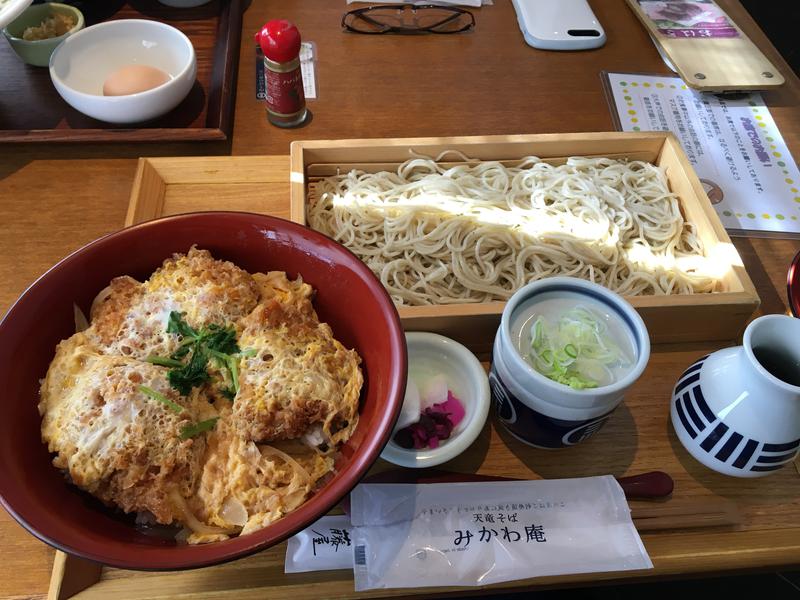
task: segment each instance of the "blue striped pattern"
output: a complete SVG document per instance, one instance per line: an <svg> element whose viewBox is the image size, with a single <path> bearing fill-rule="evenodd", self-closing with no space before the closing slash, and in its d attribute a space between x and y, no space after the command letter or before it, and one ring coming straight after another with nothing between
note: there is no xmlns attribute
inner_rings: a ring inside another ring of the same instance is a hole
<svg viewBox="0 0 800 600"><path fill-rule="evenodd" d="M682 378L677 385L675 389L675 394L678 394L682 391L687 387L698 382L700 377L700 372L695 373L690 375Z"/></svg>
<svg viewBox="0 0 800 600"><path fill-rule="evenodd" d="M698 432L702 432L705 428L705 422L700 417L694 407L694 404L690 400L689 392L684 393L682 398L683 406Z"/></svg>
<svg viewBox="0 0 800 600"><path fill-rule="evenodd" d="M720 422L709 435L705 438L701 444L701 448L707 452L710 452L712 448L716 445L729 430L728 426L721 422Z"/></svg>
<svg viewBox="0 0 800 600"><path fill-rule="evenodd" d="M741 452L733 463L734 467L742 469L748 464L758 445L757 441L750 439L749 438Z"/></svg>
<svg viewBox="0 0 800 600"><path fill-rule="evenodd" d="M708 405L702 393L700 382L700 370L708 356L704 356L689 367L682 375L678 381L673 392L673 400L680 423L692 439L700 439L700 447L720 461L736 468L756 472L764 472L776 470L793 460L800 448L800 439L791 442L778 444L761 443L732 430L718 419Z"/></svg>
<svg viewBox="0 0 800 600"><path fill-rule="evenodd" d="M800 446L800 439L791 442L783 444L765 444L763 450L769 452L796 451Z"/></svg>
<svg viewBox="0 0 800 600"><path fill-rule="evenodd" d="M741 434L734 432L722 446L715 456L719 461L725 462L729 459L734 450L738 447L743 438Z"/></svg>
<svg viewBox="0 0 800 600"><path fill-rule="evenodd" d="M705 417L709 422L713 422L716 418L716 417L708 405L702 393L700 385L696 385L692 390L694 397L696 403Z"/></svg>
<svg viewBox="0 0 800 600"><path fill-rule="evenodd" d="M761 472L777 470L795 458L800 447L800 439L783 444L763 444L755 464L751 467L751 471Z"/></svg>
<svg viewBox="0 0 800 600"><path fill-rule="evenodd" d="M761 455L758 460L762 463L770 464L777 463L782 463L791 459L795 456L795 452L788 453L777 455Z"/></svg>
<svg viewBox="0 0 800 600"><path fill-rule="evenodd" d="M675 399L676 411L681 422L684 428L692 439L696 439L698 434L695 430L690 424L686 416L684 407L683 406L682 399Z"/></svg>

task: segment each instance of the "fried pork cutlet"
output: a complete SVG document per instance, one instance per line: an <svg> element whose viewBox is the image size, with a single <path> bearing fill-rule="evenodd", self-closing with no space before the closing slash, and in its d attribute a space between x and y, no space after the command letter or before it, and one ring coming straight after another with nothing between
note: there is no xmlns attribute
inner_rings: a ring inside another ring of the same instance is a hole
<svg viewBox="0 0 800 600"><path fill-rule="evenodd" d="M224 326L232 323L251 312L259 300L259 287L252 276L232 263L214 259L208 251L193 248L185 255L176 255L166 261L144 284L129 277L118 277L96 298L91 311L91 326L87 334L102 353L136 358L143 360L150 356L168 356L174 352L180 343L179 335L166 332L170 314L174 311L182 314L183 318L191 327L198 329L214 324Z"/></svg>
<svg viewBox="0 0 800 600"><path fill-rule="evenodd" d="M359 396L363 378L359 367L360 359L355 351L348 350L334 338L331 328L326 323L320 323L309 301L290 294L285 298L276 295L259 304L248 316L240 321L241 332L239 342L241 348L255 350L255 355L242 358L240 369L240 390L233 408L233 418L237 428L246 438L258 442L295 439L316 431L324 448L332 448L341 441L348 439L356 424ZM276 288L289 288L292 284L287 280ZM278 277L272 272L273 282Z"/></svg>
<svg viewBox="0 0 800 600"><path fill-rule="evenodd" d="M215 415L214 409L198 394L182 397L169 387L164 376L164 369L125 357L99 355L90 345L82 332L60 343L42 386L39 410L43 417L42 436L50 451L56 453L53 462L55 466L66 471L73 483L109 504L118 506L127 512L150 511L160 523L171 523L182 515L168 496L175 491L184 496L191 495L201 472L205 441L203 437L181 439L183 427ZM144 393L141 386L151 389L168 400L172 407Z"/></svg>

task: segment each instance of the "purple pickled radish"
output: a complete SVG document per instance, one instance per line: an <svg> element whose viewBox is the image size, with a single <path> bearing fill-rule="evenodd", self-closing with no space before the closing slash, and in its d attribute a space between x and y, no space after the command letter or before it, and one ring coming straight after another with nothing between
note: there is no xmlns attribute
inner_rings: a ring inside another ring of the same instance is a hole
<svg viewBox="0 0 800 600"><path fill-rule="evenodd" d="M460 400L447 388L441 389L442 377L436 377L432 384L428 384L428 390L436 390L433 394L429 392L427 395L429 400L434 395L441 399L446 398L445 400L427 405L423 399L423 407L418 421L398 431L395 435L395 442L402 447L409 449L437 448L441 442L450 438L453 430L465 418L465 410Z"/></svg>

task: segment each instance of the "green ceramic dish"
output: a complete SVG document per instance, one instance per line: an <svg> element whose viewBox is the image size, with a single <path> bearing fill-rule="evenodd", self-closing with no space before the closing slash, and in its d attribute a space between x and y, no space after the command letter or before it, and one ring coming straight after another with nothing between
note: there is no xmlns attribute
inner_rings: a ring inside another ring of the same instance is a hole
<svg viewBox="0 0 800 600"><path fill-rule="evenodd" d="M23 13L3 29L3 34L11 46L25 63L36 66L47 66L51 55L55 48L66 38L84 27L84 18L82 13L75 7L57 3L48 3L29 6ZM39 26L44 19L55 13L74 16L76 22L74 27L66 33L57 37L41 40L30 41L22 39L23 32L29 27Z"/></svg>

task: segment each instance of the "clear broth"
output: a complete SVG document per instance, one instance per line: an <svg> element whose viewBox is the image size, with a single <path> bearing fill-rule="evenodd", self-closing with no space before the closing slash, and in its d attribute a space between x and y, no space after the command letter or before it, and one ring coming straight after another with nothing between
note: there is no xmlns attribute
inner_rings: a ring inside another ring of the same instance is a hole
<svg viewBox="0 0 800 600"><path fill-rule="evenodd" d="M611 381L600 382L600 386L610 385L623 378L631 372L637 361L638 356L633 332L616 312L603 302L579 293L558 291L539 294L519 306L515 312L511 328L512 340L523 359L533 366L529 355L531 344L531 326L534 320L540 316L550 324L554 324L568 311L578 306L586 307L599 319L605 322L610 338L622 352L625 360L607 366L611 373Z"/></svg>
<svg viewBox="0 0 800 600"><path fill-rule="evenodd" d="M800 363L792 356L784 351L766 346L758 346L752 348L753 353L758 362L772 375L778 379L790 385L800 387Z"/></svg>

